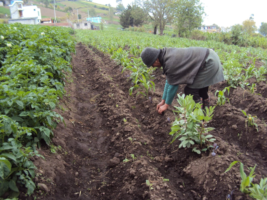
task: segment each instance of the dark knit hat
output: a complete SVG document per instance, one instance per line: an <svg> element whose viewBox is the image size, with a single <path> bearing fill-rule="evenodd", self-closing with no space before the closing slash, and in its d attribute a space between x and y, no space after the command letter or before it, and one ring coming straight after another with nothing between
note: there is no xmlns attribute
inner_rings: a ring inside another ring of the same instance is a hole
<svg viewBox="0 0 267 200"><path fill-rule="evenodd" d="M152 66L157 59L160 53L160 50L159 49L147 47L147 48L144 49L141 54L142 61L149 67Z"/></svg>

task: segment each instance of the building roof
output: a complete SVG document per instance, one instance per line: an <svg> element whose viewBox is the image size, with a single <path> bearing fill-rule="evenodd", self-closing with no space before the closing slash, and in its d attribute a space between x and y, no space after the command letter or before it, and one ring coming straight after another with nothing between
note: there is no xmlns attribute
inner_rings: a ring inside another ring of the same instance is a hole
<svg viewBox="0 0 267 200"><path fill-rule="evenodd" d="M49 18L42 18L41 21L51 21L53 19Z"/></svg>

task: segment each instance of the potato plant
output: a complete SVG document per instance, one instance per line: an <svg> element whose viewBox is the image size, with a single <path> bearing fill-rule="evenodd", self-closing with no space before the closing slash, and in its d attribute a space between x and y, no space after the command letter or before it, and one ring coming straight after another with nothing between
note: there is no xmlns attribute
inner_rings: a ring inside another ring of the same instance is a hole
<svg viewBox="0 0 267 200"><path fill-rule="evenodd" d="M37 146L40 146L40 141L44 140L48 146L54 134L51 129L55 128L58 122L64 120L61 116L52 110L56 107L59 97L62 97L64 93L64 86L65 72L71 71L70 60L71 62L71 54L74 50L74 44L73 40L69 34L69 29L39 26L27 26L19 24L10 25L0 24L0 74L1 72L0 83L0 197L7 191L13 197L17 197L19 193L17 184L25 185L28 195L32 194L35 188L33 180L35 166L29 159L34 156L40 156L36 150Z"/></svg>

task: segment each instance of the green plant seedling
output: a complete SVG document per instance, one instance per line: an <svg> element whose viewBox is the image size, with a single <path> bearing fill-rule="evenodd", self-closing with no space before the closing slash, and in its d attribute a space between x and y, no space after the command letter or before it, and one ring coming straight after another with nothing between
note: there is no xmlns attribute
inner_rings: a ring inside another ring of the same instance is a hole
<svg viewBox="0 0 267 200"><path fill-rule="evenodd" d="M242 163L239 161L234 161L234 163L233 161L227 169L226 169L225 173L229 171L235 164L239 163L240 165L240 174L241 178L240 191L247 194L250 193L249 188L253 185L252 182L254 177L255 177L254 173L256 166L256 164L253 168L249 169L251 170L248 176L246 174L244 171L243 163Z"/></svg>
<svg viewBox="0 0 267 200"><path fill-rule="evenodd" d="M257 89L256 88L256 84L254 83L250 86L249 90L251 94L254 94Z"/></svg>
<svg viewBox="0 0 267 200"><path fill-rule="evenodd" d="M258 126L256 122L255 124L255 118L256 120L257 116L253 116L249 114L245 113L247 112L243 110L241 110L243 114L247 117L246 121L246 125L250 126L254 126L258 132Z"/></svg>
<svg viewBox="0 0 267 200"><path fill-rule="evenodd" d="M128 122L127 121L126 118L123 118L124 123Z"/></svg>
<svg viewBox="0 0 267 200"><path fill-rule="evenodd" d="M127 138L132 142L130 143L133 143L133 139L130 137Z"/></svg>
<svg viewBox="0 0 267 200"><path fill-rule="evenodd" d="M226 98L224 94L225 94L226 90L228 91L228 95L229 95L230 87L229 85L229 87L225 87L222 91L217 90L215 93L215 97L217 93L218 95L217 104L221 106L225 104L225 103L227 99L229 103L229 98Z"/></svg>
<svg viewBox="0 0 267 200"><path fill-rule="evenodd" d="M129 162L129 159L126 158L122 161L125 163Z"/></svg>
<svg viewBox="0 0 267 200"><path fill-rule="evenodd" d="M134 154L130 154L131 158L132 156L133 162L136 158Z"/></svg>
<svg viewBox="0 0 267 200"><path fill-rule="evenodd" d="M265 179L261 179L260 184L252 184L253 186L249 188L250 193L250 197L254 198L258 200L266 200L267 198L267 178L263 178Z"/></svg>
<svg viewBox="0 0 267 200"><path fill-rule="evenodd" d="M151 190L153 189L152 185L153 186L152 182L151 184L149 180L146 180L146 184L149 188Z"/></svg>

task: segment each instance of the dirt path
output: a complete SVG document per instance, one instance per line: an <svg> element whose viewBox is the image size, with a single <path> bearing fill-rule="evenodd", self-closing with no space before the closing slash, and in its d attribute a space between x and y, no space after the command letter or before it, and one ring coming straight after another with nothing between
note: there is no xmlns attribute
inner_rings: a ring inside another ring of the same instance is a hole
<svg viewBox="0 0 267 200"><path fill-rule="evenodd" d="M261 158L266 152L266 140L265 127L261 128L259 134L252 128L239 130L240 136L235 129L235 125L242 128L244 120L233 97L229 99L233 104L216 108L215 118L211 123L216 129L213 133L217 139L216 143L220 146L216 157L211 156L209 152L199 155L192 153L191 149L178 149L178 141L171 145L169 133L171 124L166 121L169 116L172 122L175 117L170 109L162 117L155 112L156 103L160 101L162 88L164 84L165 78L160 76L160 71L156 71L156 80L157 92L151 96L153 101L128 96L128 90L131 84L125 74L121 74L121 67L104 55L96 50L90 49L79 43L72 61L73 69L72 77L68 77L66 88L67 96L62 99L59 111L65 119L66 126L62 123L56 128L53 143L57 146L61 146L63 150L58 150L58 154L51 154L49 149L44 149L40 152L45 156L46 160L38 159L34 161L39 170L35 182L46 184L48 192L37 191L36 195L37 199L56 200L80 199L115 200L119 199L128 200L145 199L158 200L163 199L178 200L191 200L195 199L204 200L225 200L227 194L235 189L236 199L251 199L239 193L236 187L240 181L238 169L236 168L226 174L223 173L232 161L239 160L248 166L253 166L258 163L256 180L267 175L266 168L266 159ZM223 85L215 85L210 90L214 91ZM215 98L211 97L214 104ZM150 186L146 184L148 179Z"/></svg>

